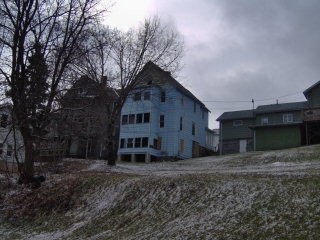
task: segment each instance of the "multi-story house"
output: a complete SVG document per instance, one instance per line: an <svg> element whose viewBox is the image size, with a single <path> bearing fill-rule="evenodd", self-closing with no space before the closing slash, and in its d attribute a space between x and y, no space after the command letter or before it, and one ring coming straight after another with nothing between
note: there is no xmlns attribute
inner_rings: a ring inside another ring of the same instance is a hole
<svg viewBox="0 0 320 240"><path fill-rule="evenodd" d="M303 92L308 101L266 105L259 106L253 110L249 110L230 112L225 112L216 120L220 122L220 141L222 154L258 150L272 150L288 148L311 144L320 143L320 81Z"/></svg>
<svg viewBox="0 0 320 240"><path fill-rule="evenodd" d="M24 161L24 145L22 136L18 128L14 128L12 121L12 106L9 104L2 104L0 107L0 161L3 161L12 163L16 163L17 161L22 162Z"/></svg>
<svg viewBox="0 0 320 240"><path fill-rule="evenodd" d="M68 139L68 144L66 152L66 156L84 158L93 158L106 159L109 152L107 151L117 151L117 148L113 149L107 149L106 137L109 135L108 122L109 116L112 110L115 101L117 101L117 94L114 89L107 87L106 77L101 83L98 83L86 76L83 76L76 81L63 97L61 101L61 109L58 121L58 134L60 139ZM119 126L117 120L112 128L112 141L114 142L114 146L117 146L118 140L118 134Z"/></svg>
<svg viewBox="0 0 320 240"><path fill-rule="evenodd" d="M189 91L174 79L169 72L165 71L153 63L149 61L137 76L137 87L130 92L122 108L121 114L120 135L118 154L118 160L125 161L149 162L159 159L182 159L196 157L201 155L205 152L206 146L206 136L208 132L208 119L209 111L204 104Z"/></svg>

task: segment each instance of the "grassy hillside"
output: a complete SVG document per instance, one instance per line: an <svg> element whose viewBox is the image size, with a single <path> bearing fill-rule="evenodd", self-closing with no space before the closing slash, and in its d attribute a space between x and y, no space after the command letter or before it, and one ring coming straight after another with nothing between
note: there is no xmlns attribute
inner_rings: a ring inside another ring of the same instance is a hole
<svg viewBox="0 0 320 240"><path fill-rule="evenodd" d="M41 167L46 170L47 180L41 188L36 190L24 189L18 186L8 189L2 184L0 202L0 239L7 239L320 239L320 171L319 146L308 147L283 151L253 153L220 157L213 157L183 161L148 164L121 164L111 169L102 161L66 160L53 168L51 165Z"/></svg>

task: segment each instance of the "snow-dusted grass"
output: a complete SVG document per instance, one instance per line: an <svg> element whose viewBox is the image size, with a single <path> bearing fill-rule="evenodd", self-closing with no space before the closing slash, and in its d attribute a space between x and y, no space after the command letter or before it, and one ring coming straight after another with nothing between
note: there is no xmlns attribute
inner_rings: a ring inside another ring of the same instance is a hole
<svg viewBox="0 0 320 240"><path fill-rule="evenodd" d="M80 162L84 167L66 176L76 181L74 194L69 197L75 201L73 207L64 212L53 212L49 215L41 215L34 220L38 224L16 224L0 222L0 239L7 239L199 239L320 239L320 169L320 146L308 147L279 151L239 154L220 157L211 157L173 162L165 162L146 164L120 163L115 167L110 168L105 161L67 160L68 164ZM54 174L46 183L51 186L63 180L65 175Z"/></svg>

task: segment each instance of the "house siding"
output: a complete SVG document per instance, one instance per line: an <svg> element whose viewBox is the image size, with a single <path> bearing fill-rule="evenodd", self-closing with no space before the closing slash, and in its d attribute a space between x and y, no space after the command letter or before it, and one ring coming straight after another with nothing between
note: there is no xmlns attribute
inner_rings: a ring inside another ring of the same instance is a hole
<svg viewBox="0 0 320 240"><path fill-rule="evenodd" d="M222 132L220 136L223 139L221 140L240 139L252 138L253 136L253 131L248 127L252 125L253 125L254 121L253 119L243 119L243 124L239 126L234 126L234 120L226 121L221 122L220 130L221 128L222 130Z"/></svg>
<svg viewBox="0 0 320 240"><path fill-rule="evenodd" d="M256 128L255 132L256 140L256 149L257 151L266 150L275 150L280 149L297 147L301 145L301 133L299 124L294 126L286 126L276 127L268 128L270 127L260 128Z"/></svg>
<svg viewBox="0 0 320 240"><path fill-rule="evenodd" d="M262 125L261 122L262 118L268 118L268 124L266 125L280 124L284 124L283 119L283 115L286 114L292 114L293 116L293 122L302 122L303 118L303 112L301 111L296 111L292 112L285 112L275 113L257 114L256 119L256 125Z"/></svg>

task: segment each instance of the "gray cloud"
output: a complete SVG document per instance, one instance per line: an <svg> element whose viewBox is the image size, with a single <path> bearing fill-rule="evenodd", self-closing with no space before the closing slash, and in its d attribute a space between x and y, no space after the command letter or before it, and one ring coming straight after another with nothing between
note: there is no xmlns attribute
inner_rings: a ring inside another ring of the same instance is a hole
<svg viewBox="0 0 320 240"><path fill-rule="evenodd" d="M256 104L267 104L274 103L278 98L280 102L305 100L301 92L320 79L320 32L319 28L320 18L320 0L270 0L266 1L254 0L188 0L184 1L178 0L164 0L155 2L155 7L160 15L172 18L177 27L185 37L187 48L184 70L181 74L181 79L189 89L195 93L201 100L208 100L206 104L212 111L211 126L218 126L214 121L223 111L239 110L239 108L252 108L251 99L257 99ZM247 100L247 102L227 103L234 100ZM257 101L261 99L271 99L268 101ZM290 94L286 97L278 97ZM223 102L212 102L214 100Z"/></svg>

